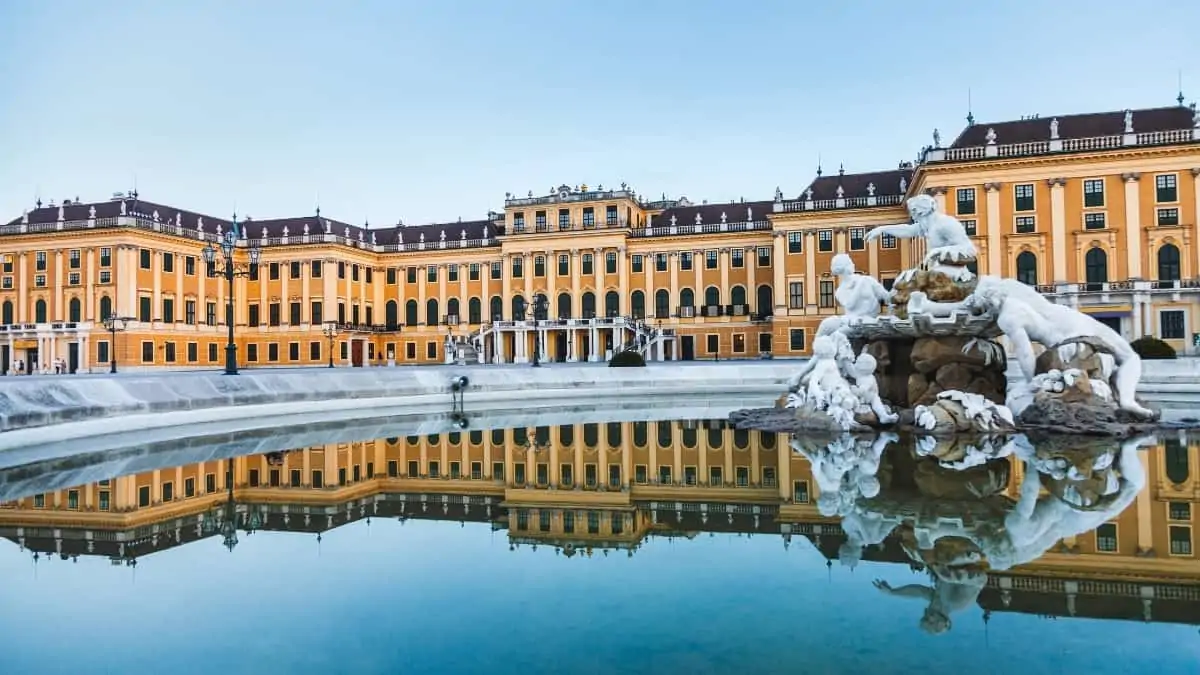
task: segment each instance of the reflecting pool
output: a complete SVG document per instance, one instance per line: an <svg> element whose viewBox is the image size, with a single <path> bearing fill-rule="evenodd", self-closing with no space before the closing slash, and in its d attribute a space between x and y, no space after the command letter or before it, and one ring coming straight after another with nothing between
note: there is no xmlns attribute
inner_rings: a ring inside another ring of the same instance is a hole
<svg viewBox="0 0 1200 675"><path fill-rule="evenodd" d="M100 454L0 470L0 635L0 672L349 673L777 673L932 673L1195 672L1200 659L1200 562L1194 552L1199 438L1183 433L1118 442L1075 439L985 438L966 444L895 436L804 438L731 429L723 420L650 420L490 429L345 442L233 457L230 443L198 444L141 458L136 473L106 475L127 463Z"/></svg>

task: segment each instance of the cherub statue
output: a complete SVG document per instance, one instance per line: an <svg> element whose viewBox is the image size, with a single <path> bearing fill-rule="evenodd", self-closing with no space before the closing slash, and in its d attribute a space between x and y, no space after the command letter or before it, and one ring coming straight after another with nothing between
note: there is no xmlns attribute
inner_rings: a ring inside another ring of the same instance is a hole
<svg viewBox="0 0 1200 675"><path fill-rule="evenodd" d="M910 297L909 311L947 317L954 312L975 310L994 313L998 326L1009 340L1026 381L1034 381L1037 357L1032 342L1038 342L1048 349L1056 349L1066 344L1083 343L1112 356L1115 366L1110 384L1121 409L1142 418L1151 419L1156 414L1136 401L1136 390L1142 374L1141 359L1126 340L1109 327L1088 315L1048 300L1031 287L1016 280L988 276L980 278L972 295L962 302L935 302L918 295L916 309Z"/></svg>
<svg viewBox="0 0 1200 675"><path fill-rule="evenodd" d="M882 401L879 395L879 389L875 374L877 367L877 360L870 354L864 351L858 355L851 367L851 376L854 381L853 390L859 402L861 407L869 408L878 418L880 424L892 424L898 420L899 416L890 410Z"/></svg>
<svg viewBox="0 0 1200 675"><path fill-rule="evenodd" d="M964 264L976 259L977 251L961 222L947 214L938 212L936 202L931 196L922 194L907 199L907 209L912 219L912 223L876 227L867 232L866 240L871 241L886 235L906 239L925 238L929 247L922 265L927 268L943 265L953 266L957 275Z"/></svg>
<svg viewBox="0 0 1200 675"><path fill-rule="evenodd" d="M838 360L838 342L833 336L821 336L814 339L812 347L813 354L798 373L788 381L789 391L802 392L807 401L827 403L831 400L831 396L837 388L848 385L840 370Z"/></svg>

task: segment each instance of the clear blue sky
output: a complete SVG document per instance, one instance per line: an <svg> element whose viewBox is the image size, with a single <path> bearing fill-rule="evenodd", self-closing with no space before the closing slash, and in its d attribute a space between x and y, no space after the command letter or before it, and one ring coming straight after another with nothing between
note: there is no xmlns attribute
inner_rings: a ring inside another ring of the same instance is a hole
<svg viewBox="0 0 1200 675"><path fill-rule="evenodd" d="M1185 95L1200 98L1200 70L1195 54L1200 3L1169 1L1063 0L1059 2L841 2L673 0L557 1L414 0L323 2L303 0L209 1L0 0L0 220L18 216L36 197L101 199L135 184L146 199L217 215L234 210L260 218L310 214L318 197L326 216L376 225L474 219L502 206L505 191L545 193L553 184L630 184L640 192L712 200L769 198L778 184L789 197L802 192L821 156L827 171L885 169L915 155L936 126L948 141L964 126L969 91L978 121L1173 104L1181 68Z"/></svg>

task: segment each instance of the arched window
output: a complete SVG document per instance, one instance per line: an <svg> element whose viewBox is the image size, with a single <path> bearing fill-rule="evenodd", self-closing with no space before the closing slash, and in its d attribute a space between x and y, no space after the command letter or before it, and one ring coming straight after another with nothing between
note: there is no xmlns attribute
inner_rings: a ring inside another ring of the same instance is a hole
<svg viewBox="0 0 1200 675"><path fill-rule="evenodd" d="M669 292L665 289L658 289L655 293L655 317L661 319L670 317L669 296Z"/></svg>
<svg viewBox="0 0 1200 675"><path fill-rule="evenodd" d="M43 323L47 322L47 302L43 299L39 299L35 304L35 323Z"/></svg>
<svg viewBox="0 0 1200 675"><path fill-rule="evenodd" d="M1158 251L1157 255L1158 261L1158 281L1179 281L1181 277L1180 250L1174 245L1167 243L1163 245Z"/></svg>
<svg viewBox="0 0 1200 675"><path fill-rule="evenodd" d="M512 320L517 321L524 320L526 303L524 297L521 295L515 295L511 300Z"/></svg>
<svg viewBox="0 0 1200 675"><path fill-rule="evenodd" d="M738 428L733 431L733 442L736 449L743 450L749 448L749 439L750 441L749 430Z"/></svg>
<svg viewBox="0 0 1200 675"><path fill-rule="evenodd" d="M615 291L608 291L605 296L605 316L610 317L615 317L619 315L619 294Z"/></svg>
<svg viewBox="0 0 1200 675"><path fill-rule="evenodd" d="M588 319L596 317L596 299L594 294L591 291L583 293L582 298L582 318Z"/></svg>
<svg viewBox="0 0 1200 675"><path fill-rule="evenodd" d="M503 302L501 296L493 296L490 301L489 312L491 322L492 321L498 321L503 320Z"/></svg>
<svg viewBox="0 0 1200 675"><path fill-rule="evenodd" d="M482 308L480 298L476 297L471 297L468 302L468 322L473 325L477 325L482 323Z"/></svg>
<svg viewBox="0 0 1200 675"><path fill-rule="evenodd" d="M648 423L645 421L633 422L633 443L635 447L646 447L648 440Z"/></svg>
<svg viewBox="0 0 1200 675"><path fill-rule="evenodd" d="M740 285L736 285L731 290L731 304L736 305L746 305L746 289Z"/></svg>
<svg viewBox="0 0 1200 675"><path fill-rule="evenodd" d="M2 319L0 322L6 325L11 325L14 321L14 310L12 302L7 300L3 302L1 313L2 313Z"/></svg>
<svg viewBox="0 0 1200 675"><path fill-rule="evenodd" d="M99 306L99 320L102 321L113 314L112 307L112 301L107 295L100 297Z"/></svg>
<svg viewBox="0 0 1200 675"><path fill-rule="evenodd" d="M568 447L573 446L574 440L574 426L569 424L559 425L560 433L559 432L560 437L559 441L561 446Z"/></svg>
<svg viewBox="0 0 1200 675"><path fill-rule="evenodd" d="M606 424L606 438L608 445L612 448L619 448L622 442L622 428L620 422L610 422Z"/></svg>
<svg viewBox="0 0 1200 675"><path fill-rule="evenodd" d="M672 422L668 421L657 421L657 443L660 448L669 448L673 446L672 433Z"/></svg>
<svg viewBox="0 0 1200 675"><path fill-rule="evenodd" d="M777 437L776 433L772 432L761 431L759 434L759 442L761 450L771 450L775 448Z"/></svg>
<svg viewBox="0 0 1200 675"><path fill-rule="evenodd" d="M644 319L646 315L645 310L645 296L643 292L639 290L632 292L630 304L632 317L635 319Z"/></svg>
<svg viewBox="0 0 1200 675"><path fill-rule="evenodd" d="M1022 283L1032 286L1037 285L1037 259L1035 254L1030 251L1022 251L1016 258L1016 279Z"/></svg>
<svg viewBox="0 0 1200 675"><path fill-rule="evenodd" d="M1085 256L1085 265L1086 283L1089 285L1098 285L1108 282L1107 255L1103 249L1096 247L1088 250Z"/></svg>
<svg viewBox="0 0 1200 675"><path fill-rule="evenodd" d="M563 292L558 295L557 302L557 314L558 318L563 319L571 318L572 306L571 296L567 292Z"/></svg>
<svg viewBox="0 0 1200 675"><path fill-rule="evenodd" d="M437 298L429 298L426 303L426 326L436 326L440 324L439 305Z"/></svg>
<svg viewBox="0 0 1200 675"><path fill-rule="evenodd" d="M583 439L585 447L592 448L598 445L599 441L599 425L596 423L587 423L583 425Z"/></svg>
<svg viewBox="0 0 1200 675"><path fill-rule="evenodd" d="M78 298L73 298L69 301L68 308L68 321L73 322L81 322L82 309L81 302Z"/></svg>
<svg viewBox="0 0 1200 675"><path fill-rule="evenodd" d="M763 284L757 287L756 295L757 313L762 316L767 316L772 315L774 310L773 295L771 286Z"/></svg>
<svg viewBox="0 0 1200 675"><path fill-rule="evenodd" d="M460 304L458 298L450 298L447 302L446 311L447 313L448 321L456 322L460 320Z"/></svg>
<svg viewBox="0 0 1200 675"><path fill-rule="evenodd" d="M705 299L704 304L707 306L716 306L720 305L720 290L715 286L709 286L705 291Z"/></svg>
<svg viewBox="0 0 1200 675"><path fill-rule="evenodd" d="M1182 442L1177 438L1165 438L1163 443L1164 451L1165 472L1168 480L1177 485L1186 483L1190 474L1190 470L1187 444Z"/></svg>
<svg viewBox="0 0 1200 675"><path fill-rule="evenodd" d="M693 426L684 426L681 428L680 441L683 447L690 449L695 448L697 444L697 429Z"/></svg>
<svg viewBox="0 0 1200 675"><path fill-rule="evenodd" d="M680 290L680 298L679 302L681 307L694 307L695 303L695 298L693 290L689 288L684 288Z"/></svg>
<svg viewBox="0 0 1200 675"><path fill-rule="evenodd" d="M549 426L541 425L535 428L535 443L541 446L548 446L551 441L551 434Z"/></svg>
<svg viewBox="0 0 1200 675"><path fill-rule="evenodd" d="M418 311L418 304L416 300L411 299L406 302L405 309L405 322L407 326L415 326L419 324Z"/></svg>
<svg viewBox="0 0 1200 675"><path fill-rule="evenodd" d="M393 329L397 326L399 318L398 315L398 303L394 300L388 300L385 305L385 324L389 329Z"/></svg>
<svg viewBox="0 0 1200 675"><path fill-rule="evenodd" d="M723 448L724 444L723 432L721 428L717 427L710 427L707 431L707 442L710 449L717 450Z"/></svg>

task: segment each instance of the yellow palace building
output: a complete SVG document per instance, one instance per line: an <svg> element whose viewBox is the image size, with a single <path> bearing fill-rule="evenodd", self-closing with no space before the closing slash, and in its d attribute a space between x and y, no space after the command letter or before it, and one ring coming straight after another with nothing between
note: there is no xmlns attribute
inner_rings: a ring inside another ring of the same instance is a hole
<svg viewBox="0 0 1200 675"><path fill-rule="evenodd" d="M1168 107L970 124L945 146L937 133L916 159L882 172L820 174L797 194L776 190L773 199L716 204L678 199L648 200L629 187L561 186L539 195L506 195L503 209L478 220L421 225L358 226L320 214L238 222L148 201L135 192L96 202L41 203L0 227L0 372L97 371L114 358L126 368L211 368L223 363L230 297L239 363L244 366L355 365L445 362L456 357L486 363L525 363L535 358L563 362L600 361L622 346L635 345L651 360L804 356L819 320L837 312L830 258L848 252L860 270L888 281L915 261L909 242L886 238L868 244L864 233L876 225L905 222L904 198L925 192L964 223L980 251L978 271L1013 276L1120 329L1129 338L1154 334L1184 351L1200 332L1197 204L1200 199L1200 114L1183 104ZM230 230L236 232L233 260L246 272L231 283L205 262L204 248L219 244Z"/></svg>

